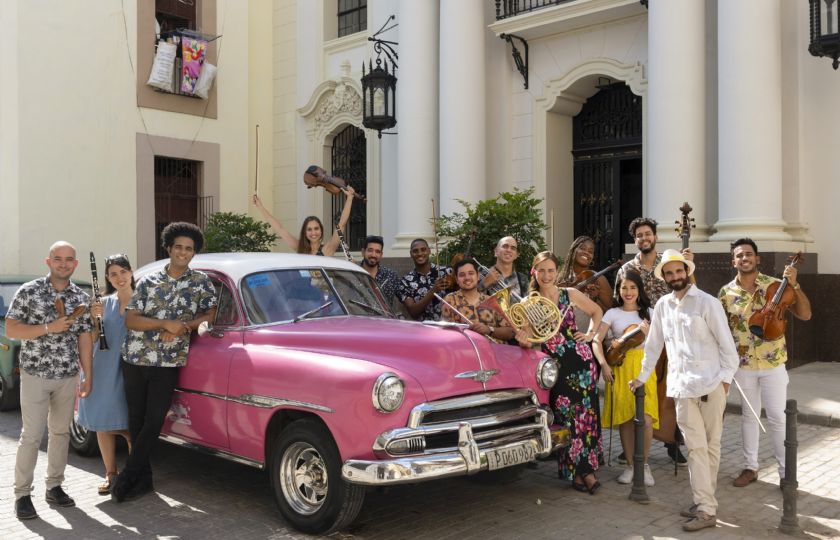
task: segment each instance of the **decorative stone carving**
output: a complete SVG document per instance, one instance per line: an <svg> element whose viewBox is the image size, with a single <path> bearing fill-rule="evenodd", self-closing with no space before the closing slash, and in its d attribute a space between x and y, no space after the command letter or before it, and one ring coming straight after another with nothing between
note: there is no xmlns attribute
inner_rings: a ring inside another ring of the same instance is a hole
<svg viewBox="0 0 840 540"><path fill-rule="evenodd" d="M343 113L347 113L356 118L361 118L362 114L362 98L355 88L349 85L342 79L337 84L331 95L326 93L321 99L314 116L316 130L320 130L323 125L327 124L337 115Z"/></svg>

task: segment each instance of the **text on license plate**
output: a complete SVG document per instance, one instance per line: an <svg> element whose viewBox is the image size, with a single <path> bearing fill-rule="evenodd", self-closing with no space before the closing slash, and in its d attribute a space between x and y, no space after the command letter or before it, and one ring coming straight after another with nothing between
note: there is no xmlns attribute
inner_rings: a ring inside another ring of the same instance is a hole
<svg viewBox="0 0 840 540"><path fill-rule="evenodd" d="M487 453L489 471L512 466L532 461L536 458L536 451L532 443L528 442L519 445L502 449L489 450Z"/></svg>

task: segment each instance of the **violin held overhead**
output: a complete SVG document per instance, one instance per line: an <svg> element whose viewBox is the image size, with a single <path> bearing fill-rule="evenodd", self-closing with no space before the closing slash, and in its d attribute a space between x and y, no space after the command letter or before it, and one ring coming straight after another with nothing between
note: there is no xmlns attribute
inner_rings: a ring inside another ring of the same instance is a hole
<svg viewBox="0 0 840 540"><path fill-rule="evenodd" d="M307 188L322 187L331 194L335 195L341 193L349 185L344 179L327 175L324 169L316 165L312 165L304 172L303 179ZM354 193L354 197L366 203L366 198L358 193Z"/></svg>
<svg viewBox="0 0 840 540"><path fill-rule="evenodd" d="M769 285L765 294L766 303L761 310L753 313L748 322L750 332L763 339L769 341L776 340L784 336L787 323L786 313L788 308L796 302L796 297L794 289L788 286L788 281L785 277L781 282L775 282ZM790 258L788 266L795 266L802 261L804 257L801 251Z"/></svg>

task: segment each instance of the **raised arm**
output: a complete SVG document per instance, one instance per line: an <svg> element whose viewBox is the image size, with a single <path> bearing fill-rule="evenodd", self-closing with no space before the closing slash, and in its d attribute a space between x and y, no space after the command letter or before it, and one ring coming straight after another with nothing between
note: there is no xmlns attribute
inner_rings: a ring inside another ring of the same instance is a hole
<svg viewBox="0 0 840 540"><path fill-rule="evenodd" d="M264 207L258 195L254 194L253 197L253 204L257 207L265 221L268 222L274 231L286 244L292 251L297 251L299 240L283 227L281 223Z"/></svg>
<svg viewBox="0 0 840 540"><path fill-rule="evenodd" d="M355 191L349 184L347 187L342 189L346 196L345 203L340 218L338 226L344 234L345 228L350 216ZM322 249L325 256L332 256L336 251L340 244L340 239L337 231L334 230L332 236ZM323 235L326 236L326 231Z"/></svg>

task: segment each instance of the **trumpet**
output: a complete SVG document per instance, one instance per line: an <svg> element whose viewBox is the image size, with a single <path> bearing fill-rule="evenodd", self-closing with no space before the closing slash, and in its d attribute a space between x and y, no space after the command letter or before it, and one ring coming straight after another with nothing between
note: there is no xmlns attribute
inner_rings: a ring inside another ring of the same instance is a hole
<svg viewBox="0 0 840 540"><path fill-rule="evenodd" d="M98 280L97 270L95 257L92 251L90 253L90 260L92 280L92 287L95 302L100 302L101 298ZM99 346L102 351L108 350L108 345L106 339L102 317L97 315L95 322L96 329L99 334Z"/></svg>
<svg viewBox="0 0 840 540"><path fill-rule="evenodd" d="M510 285L500 276L498 286L493 287L494 292L487 291L488 296L495 299L504 316L510 321L512 326L518 330L528 329L532 335L527 340L532 343L543 343L556 334L560 327L565 316L565 312L561 313L557 305L535 291L529 294L523 298L510 290ZM489 273L489 269L476 260L480 268ZM510 296L514 297L515 303L511 304Z"/></svg>

